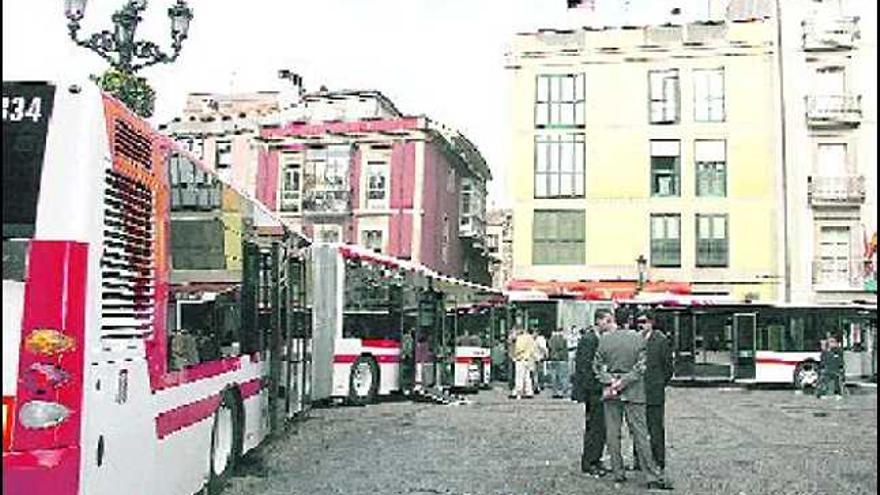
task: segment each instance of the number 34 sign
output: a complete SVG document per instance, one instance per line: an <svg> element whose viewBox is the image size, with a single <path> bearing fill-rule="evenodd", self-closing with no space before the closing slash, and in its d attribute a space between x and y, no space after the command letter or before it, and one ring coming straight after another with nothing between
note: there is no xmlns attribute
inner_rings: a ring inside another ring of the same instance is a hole
<svg viewBox="0 0 880 495"><path fill-rule="evenodd" d="M35 123L39 122L42 117L42 97L37 96L28 98L24 96L8 96L4 95L2 98L2 118L3 122L20 122L26 119Z"/></svg>

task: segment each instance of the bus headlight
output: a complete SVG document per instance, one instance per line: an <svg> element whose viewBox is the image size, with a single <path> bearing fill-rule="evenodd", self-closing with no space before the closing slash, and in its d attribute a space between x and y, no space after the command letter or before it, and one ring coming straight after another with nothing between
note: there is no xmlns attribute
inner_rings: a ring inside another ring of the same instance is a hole
<svg viewBox="0 0 880 495"><path fill-rule="evenodd" d="M34 400L24 404L19 411L18 416L19 422L25 427L31 429L38 429L56 426L66 420L70 414L70 410L61 404L53 402Z"/></svg>

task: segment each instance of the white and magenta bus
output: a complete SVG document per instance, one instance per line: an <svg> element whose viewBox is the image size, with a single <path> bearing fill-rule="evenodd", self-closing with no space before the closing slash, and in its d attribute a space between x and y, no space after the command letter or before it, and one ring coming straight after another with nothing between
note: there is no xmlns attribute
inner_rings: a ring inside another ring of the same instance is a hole
<svg viewBox="0 0 880 495"><path fill-rule="evenodd" d="M312 400L341 400L356 404L372 403L377 397L454 388L455 338L460 319L457 309L471 306L494 290L465 281L443 276L421 265L383 255L358 246L328 244L312 246L314 338ZM481 354L479 361L481 372L483 361Z"/></svg>
<svg viewBox="0 0 880 495"><path fill-rule="evenodd" d="M250 199L218 181L201 163L90 83L79 85L3 82L3 494L56 495L144 494L183 495L215 490L238 459L287 421L309 410L309 267L307 241L284 227Z"/></svg>

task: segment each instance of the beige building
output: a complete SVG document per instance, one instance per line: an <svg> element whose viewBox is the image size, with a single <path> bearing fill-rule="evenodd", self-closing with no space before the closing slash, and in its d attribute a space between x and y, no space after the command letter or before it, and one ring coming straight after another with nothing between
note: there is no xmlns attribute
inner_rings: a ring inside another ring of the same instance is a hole
<svg viewBox="0 0 880 495"><path fill-rule="evenodd" d="M508 209L490 209L487 214L486 227L486 243L490 259L490 271L492 278L492 287L505 290L507 282L511 279L513 263L513 232L512 211Z"/></svg>
<svg viewBox="0 0 880 495"><path fill-rule="evenodd" d="M783 268L780 258L782 224L777 122L779 106L773 23L758 20L751 22L693 24L610 29L544 30L516 35L507 65L512 79L512 155L510 189L513 206L513 278L543 281L637 280L640 274L637 259L644 259L646 281L688 282L694 293L767 300L781 296Z"/></svg>

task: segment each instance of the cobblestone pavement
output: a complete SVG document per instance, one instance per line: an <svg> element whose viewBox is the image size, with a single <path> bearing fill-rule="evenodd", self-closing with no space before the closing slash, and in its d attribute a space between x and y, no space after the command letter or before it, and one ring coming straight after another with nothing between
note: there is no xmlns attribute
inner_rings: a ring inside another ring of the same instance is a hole
<svg viewBox="0 0 880 495"><path fill-rule="evenodd" d="M521 401L508 400L500 388L471 396L472 405L444 406L405 402L382 403L361 408L349 407L317 409L290 433L262 447L230 482L223 495L316 494L499 494L626 494L646 492L637 474L620 487L605 479L596 480L578 472L583 428L583 406L568 400L553 400L547 397ZM677 493L714 495L801 494L874 494L877 488L876 390L864 391L841 400L819 400L787 390L749 390L737 388L673 388L668 391L667 415L668 473ZM624 452L630 452L629 440L624 438Z"/></svg>

